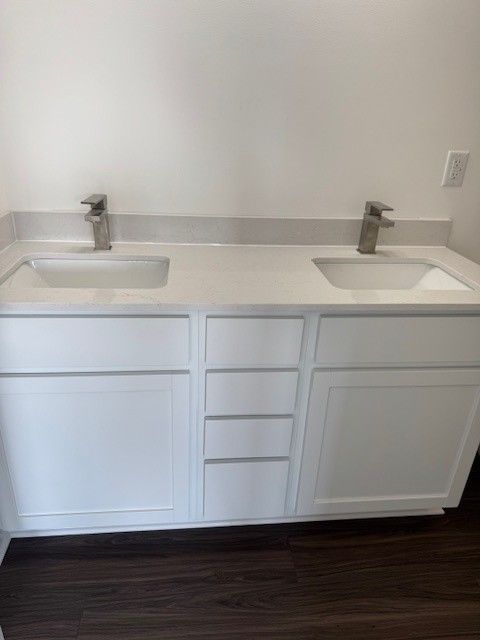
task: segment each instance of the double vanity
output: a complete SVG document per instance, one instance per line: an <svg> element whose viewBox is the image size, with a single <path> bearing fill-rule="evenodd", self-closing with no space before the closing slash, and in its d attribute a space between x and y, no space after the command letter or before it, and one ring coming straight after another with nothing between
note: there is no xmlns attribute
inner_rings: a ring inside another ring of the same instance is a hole
<svg viewBox="0 0 480 640"><path fill-rule="evenodd" d="M91 243L16 241L0 253L0 527L16 535L115 530L436 513L458 504L480 440L480 267L442 246L381 247L375 256L362 256L351 246L227 246L115 243L111 252L94 252Z"/></svg>

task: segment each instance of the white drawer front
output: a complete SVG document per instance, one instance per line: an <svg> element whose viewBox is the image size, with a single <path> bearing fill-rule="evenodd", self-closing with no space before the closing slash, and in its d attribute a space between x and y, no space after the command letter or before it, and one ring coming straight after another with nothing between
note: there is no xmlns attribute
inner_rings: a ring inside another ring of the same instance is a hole
<svg viewBox="0 0 480 640"><path fill-rule="evenodd" d="M293 423L293 418L253 418L251 419L243 419L207 420L205 427L205 449L204 454L206 459L239 458L272 457L289 457Z"/></svg>
<svg viewBox="0 0 480 640"><path fill-rule="evenodd" d="M478 364L480 360L480 317L321 317L317 344L316 361L320 364L362 364L389 363L393 364L418 363L453 363Z"/></svg>
<svg viewBox="0 0 480 640"><path fill-rule="evenodd" d="M189 321L187 317L164 318L152 317L94 317L50 317L0 318L0 371L51 371L146 370L161 367L187 367L189 359Z"/></svg>
<svg viewBox="0 0 480 640"><path fill-rule="evenodd" d="M205 519L212 520L246 519L268 517L279 517L284 515L289 462L285 460L274 460L258 462L212 463L205 465Z"/></svg>
<svg viewBox="0 0 480 640"><path fill-rule="evenodd" d="M267 414L272 415L289 414L293 412L295 404L298 371L277 371L257 372L211 372L207 373L206 392L206 414L211 415L246 415Z"/></svg>
<svg viewBox="0 0 480 640"><path fill-rule="evenodd" d="M206 351L206 360L208 365L233 366L296 366L299 362L304 322L302 318L222 318L208 317L207 322Z"/></svg>

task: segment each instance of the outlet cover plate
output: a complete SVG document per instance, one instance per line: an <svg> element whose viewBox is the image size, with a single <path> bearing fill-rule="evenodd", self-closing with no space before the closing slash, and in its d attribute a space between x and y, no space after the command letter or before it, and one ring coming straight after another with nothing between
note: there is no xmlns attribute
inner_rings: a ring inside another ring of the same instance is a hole
<svg viewBox="0 0 480 640"><path fill-rule="evenodd" d="M462 186L464 177L469 156L469 151L455 150L448 151L442 183L442 186Z"/></svg>

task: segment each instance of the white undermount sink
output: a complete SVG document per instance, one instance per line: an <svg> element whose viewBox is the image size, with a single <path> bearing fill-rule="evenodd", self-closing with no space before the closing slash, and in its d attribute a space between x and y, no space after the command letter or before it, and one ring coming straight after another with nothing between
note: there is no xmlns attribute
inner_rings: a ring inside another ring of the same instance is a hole
<svg viewBox="0 0 480 640"><path fill-rule="evenodd" d="M0 287L5 288L94 288L129 289L158 288L166 285L169 267L169 258L134 257L130 258L109 256L105 258L85 256L72 258L58 258L42 257L26 259L12 269L0 283Z"/></svg>
<svg viewBox="0 0 480 640"><path fill-rule="evenodd" d="M465 290L469 292L472 288L437 265L425 261L409 262L353 259L349 260L316 258L313 262L333 286L340 289L359 290Z"/></svg>

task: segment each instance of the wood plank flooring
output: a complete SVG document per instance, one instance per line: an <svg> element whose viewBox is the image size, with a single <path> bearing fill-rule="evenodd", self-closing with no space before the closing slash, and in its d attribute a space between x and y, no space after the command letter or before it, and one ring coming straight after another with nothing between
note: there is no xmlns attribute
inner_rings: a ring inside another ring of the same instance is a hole
<svg viewBox="0 0 480 640"><path fill-rule="evenodd" d="M480 639L480 465L478 459L460 507L444 516L347 521L88 536L18 539L13 541L0 571L0 621L6 640L146 640L201 639L205 640L254 639L337 640Z"/></svg>

